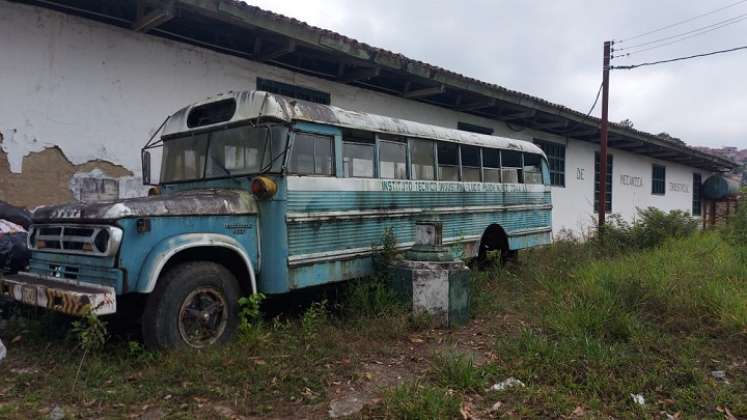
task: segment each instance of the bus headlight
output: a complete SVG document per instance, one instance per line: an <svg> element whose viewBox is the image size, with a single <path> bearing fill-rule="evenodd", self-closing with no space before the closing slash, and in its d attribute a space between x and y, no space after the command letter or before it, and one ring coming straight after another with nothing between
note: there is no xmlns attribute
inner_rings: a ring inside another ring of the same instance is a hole
<svg viewBox="0 0 747 420"><path fill-rule="evenodd" d="M101 229L96 235L94 239L94 244L98 252L103 254L107 253L109 245L110 235L107 229Z"/></svg>
<svg viewBox="0 0 747 420"><path fill-rule="evenodd" d="M277 185L275 181L268 177L264 176L257 176L252 180L251 185L251 191L254 196L260 199L266 199L274 196L277 191Z"/></svg>

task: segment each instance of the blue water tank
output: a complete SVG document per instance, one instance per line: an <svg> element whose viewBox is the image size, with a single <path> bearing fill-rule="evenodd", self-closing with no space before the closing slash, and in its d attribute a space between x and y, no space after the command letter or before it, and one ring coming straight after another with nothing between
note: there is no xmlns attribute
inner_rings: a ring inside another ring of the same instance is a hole
<svg viewBox="0 0 747 420"><path fill-rule="evenodd" d="M709 200L719 200L738 193L740 189L740 184L735 180L719 175L711 175L703 184L702 189L703 197Z"/></svg>

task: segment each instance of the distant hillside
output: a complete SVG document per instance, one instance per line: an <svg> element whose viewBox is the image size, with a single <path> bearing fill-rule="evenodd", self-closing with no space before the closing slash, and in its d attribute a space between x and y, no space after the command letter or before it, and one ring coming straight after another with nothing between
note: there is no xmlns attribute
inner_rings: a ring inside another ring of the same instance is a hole
<svg viewBox="0 0 747 420"><path fill-rule="evenodd" d="M739 149L736 147L731 146L718 148L714 148L701 146L695 146L695 148L701 151L723 157L728 158L740 163L747 163L747 149Z"/></svg>

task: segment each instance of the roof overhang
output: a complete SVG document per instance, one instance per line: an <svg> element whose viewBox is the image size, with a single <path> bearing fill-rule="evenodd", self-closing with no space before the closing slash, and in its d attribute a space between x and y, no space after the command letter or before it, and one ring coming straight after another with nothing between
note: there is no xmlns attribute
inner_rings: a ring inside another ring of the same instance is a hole
<svg viewBox="0 0 747 420"><path fill-rule="evenodd" d="M334 81L358 86L503 122L518 130L528 128L592 143L599 143L600 120L569 108L526 94L464 76L393 52L373 47L336 33L311 26L300 21L257 8L235 0L182 0L160 1L138 0L22 0L21 2L82 16L118 26L204 47L228 54L266 63ZM609 147L715 172L732 170L739 165L735 162L694 149L679 141L661 137L615 124L610 124Z"/></svg>

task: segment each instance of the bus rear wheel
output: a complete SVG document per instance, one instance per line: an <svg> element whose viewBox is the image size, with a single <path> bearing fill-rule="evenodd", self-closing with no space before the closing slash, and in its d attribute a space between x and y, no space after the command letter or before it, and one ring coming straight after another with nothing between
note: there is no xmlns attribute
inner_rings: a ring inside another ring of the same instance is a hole
<svg viewBox="0 0 747 420"><path fill-rule="evenodd" d="M154 291L149 295L143 315L143 336L146 346L150 348L184 348L199 349L229 341L233 336L238 325L240 288L234 275L222 265L207 261L184 262L173 267L161 276Z"/></svg>

